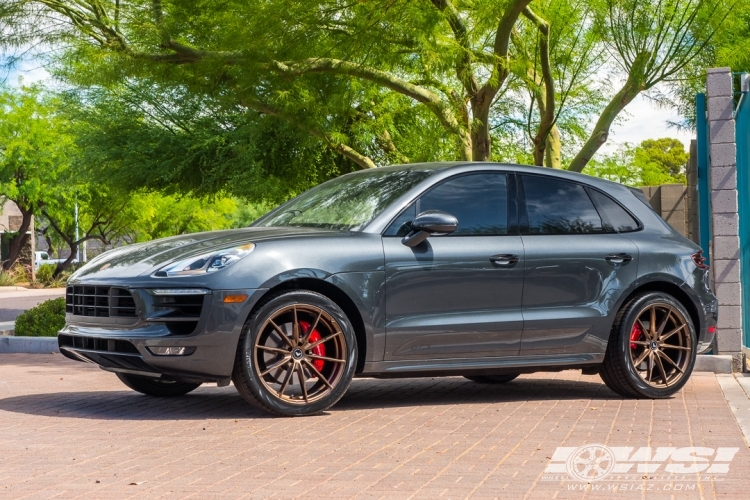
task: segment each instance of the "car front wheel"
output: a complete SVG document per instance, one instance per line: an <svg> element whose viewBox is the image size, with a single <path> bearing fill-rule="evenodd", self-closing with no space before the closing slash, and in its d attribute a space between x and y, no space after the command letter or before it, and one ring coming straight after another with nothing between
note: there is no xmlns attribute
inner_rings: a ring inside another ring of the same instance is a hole
<svg viewBox="0 0 750 500"><path fill-rule="evenodd" d="M670 295L659 292L645 292L631 299L618 314L615 321L600 374L606 385L615 392L626 397L647 398L665 398L671 396L684 386L693 370L696 354L697 336L692 320L683 305Z"/></svg>
<svg viewBox="0 0 750 500"><path fill-rule="evenodd" d="M270 413L283 416L300 416L317 414L333 406L344 394L350 385L356 366L357 356L356 339L352 325L338 305L323 295L311 291L297 290L284 293L272 298L260 307L248 321L240 340L233 375L233 381L239 393L249 402Z"/></svg>

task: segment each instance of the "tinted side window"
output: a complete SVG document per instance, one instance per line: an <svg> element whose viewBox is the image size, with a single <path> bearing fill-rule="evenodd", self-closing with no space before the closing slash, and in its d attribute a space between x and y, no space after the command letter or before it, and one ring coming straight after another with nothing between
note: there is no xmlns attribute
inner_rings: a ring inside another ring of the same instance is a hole
<svg viewBox="0 0 750 500"><path fill-rule="evenodd" d="M456 217L458 221L458 229L451 235L502 235L507 234L507 208L508 204L506 175L498 173L479 173L459 176L438 185L422 196L418 202L417 212L421 213L430 210L440 210L448 213Z"/></svg>
<svg viewBox="0 0 750 500"><path fill-rule="evenodd" d="M522 176L525 194L528 222L528 234L578 234L599 233L603 232L602 222L591 200L582 185L571 182L563 181L552 178L539 176Z"/></svg>
<svg viewBox="0 0 750 500"><path fill-rule="evenodd" d="M609 231L623 232L634 231L638 229L638 222L626 211L617 203L606 195L590 188L589 193L599 209L604 220L605 229Z"/></svg>
<svg viewBox="0 0 750 500"><path fill-rule="evenodd" d="M401 213L391 224L384 233L384 236L406 236L411 230L410 224L416 216L416 202L414 202Z"/></svg>

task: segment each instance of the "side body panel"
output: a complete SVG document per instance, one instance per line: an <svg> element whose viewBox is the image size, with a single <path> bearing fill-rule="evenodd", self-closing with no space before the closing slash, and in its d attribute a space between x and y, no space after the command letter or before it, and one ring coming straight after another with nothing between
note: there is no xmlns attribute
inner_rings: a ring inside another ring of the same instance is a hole
<svg viewBox="0 0 750 500"><path fill-rule="evenodd" d="M505 356L518 354L523 321L521 313L521 300L523 285L524 252L520 236L491 236L431 237L415 248L404 246L399 237L384 237L383 242L386 261L386 360ZM497 254L514 254L520 260L511 266L503 267L491 263L490 257Z"/></svg>
<svg viewBox="0 0 750 500"><path fill-rule="evenodd" d="M522 236L526 254L526 266L523 299L524 328L520 355L562 353L603 353L606 347L617 302L623 290L627 289L637 278L638 258L638 247L622 234L573 234L569 235L534 235ZM609 254L629 254L633 260L623 263L617 263L605 259Z"/></svg>

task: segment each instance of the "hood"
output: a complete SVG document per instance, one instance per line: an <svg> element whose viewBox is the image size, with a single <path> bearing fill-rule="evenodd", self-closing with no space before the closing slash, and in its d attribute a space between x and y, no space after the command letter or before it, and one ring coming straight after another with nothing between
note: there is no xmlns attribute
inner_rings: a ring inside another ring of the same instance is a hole
<svg viewBox="0 0 750 500"><path fill-rule="evenodd" d="M138 244L129 245L111 250L98 256L74 273L71 277L72 283L94 275L98 279L146 276L151 274L174 261L234 247L249 243L255 243L272 239L318 235L335 232L333 231L310 228L283 227L269 228L262 227L197 233L166 238Z"/></svg>

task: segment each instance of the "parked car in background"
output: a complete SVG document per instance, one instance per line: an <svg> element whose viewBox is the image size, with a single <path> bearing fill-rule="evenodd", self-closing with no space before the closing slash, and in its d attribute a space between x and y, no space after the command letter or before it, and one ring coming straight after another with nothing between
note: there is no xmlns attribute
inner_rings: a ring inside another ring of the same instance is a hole
<svg viewBox="0 0 750 500"><path fill-rule="evenodd" d="M475 162L401 165L351 173L325 183L284 204L244 229L185 235L114 249L92 260L72 276L67 287L66 325L57 336L61 352L70 359L92 362L116 374L131 389L154 396L184 395L206 382L233 384L247 401L271 413L290 416L316 414L332 406L343 396L354 376L403 377L460 375L480 384L506 384L522 373L576 369L600 374L607 386L624 397L666 398L682 388L692 371L697 350L714 339L718 301L709 287L708 270L699 247L676 232L655 213L639 190L572 172L532 167Z"/></svg>
<svg viewBox="0 0 750 500"><path fill-rule="evenodd" d="M38 270L41 265L56 265L65 262L66 259L54 259L50 258L48 253L44 251L35 251L35 268ZM73 259L72 263L77 264L79 260Z"/></svg>

